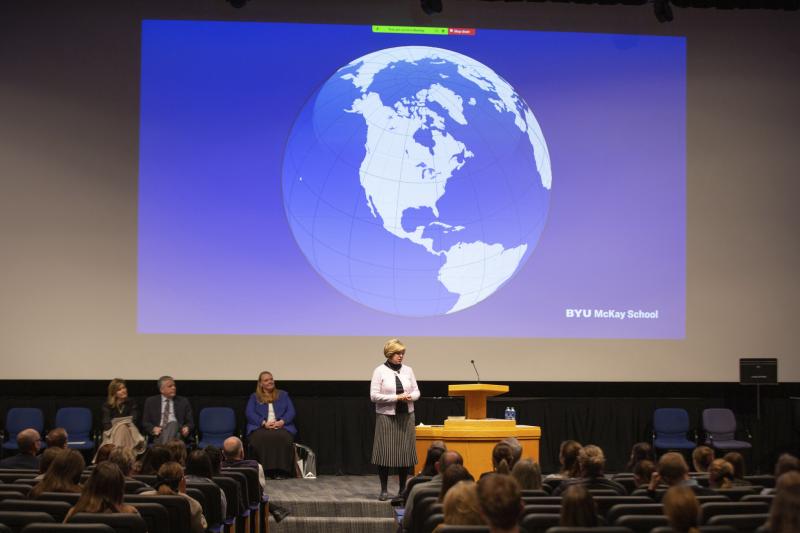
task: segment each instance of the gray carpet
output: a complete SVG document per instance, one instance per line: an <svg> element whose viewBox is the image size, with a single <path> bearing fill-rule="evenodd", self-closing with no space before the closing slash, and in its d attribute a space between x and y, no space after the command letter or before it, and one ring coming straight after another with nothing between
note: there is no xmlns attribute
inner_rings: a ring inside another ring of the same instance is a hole
<svg viewBox="0 0 800 533"><path fill-rule="evenodd" d="M393 533L398 530L391 504L377 500L380 487L377 476L321 476L315 479L268 480L267 491L271 501L288 508L292 513L279 524L270 519L270 533L285 533L306 532L311 533L346 532L365 533L380 532ZM389 484L390 494L397 494L397 481L395 477Z"/></svg>

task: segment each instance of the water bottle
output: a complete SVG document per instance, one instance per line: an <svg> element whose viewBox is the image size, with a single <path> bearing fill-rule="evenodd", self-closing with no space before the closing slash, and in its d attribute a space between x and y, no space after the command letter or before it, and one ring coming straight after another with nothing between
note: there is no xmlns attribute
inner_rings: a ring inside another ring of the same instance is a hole
<svg viewBox="0 0 800 533"><path fill-rule="evenodd" d="M517 421L516 420L516 411L514 407L512 406L510 409L510 419Z"/></svg>
<svg viewBox="0 0 800 533"><path fill-rule="evenodd" d="M504 414L504 418L507 420L511 419L511 409L508 405L505 409Z"/></svg>

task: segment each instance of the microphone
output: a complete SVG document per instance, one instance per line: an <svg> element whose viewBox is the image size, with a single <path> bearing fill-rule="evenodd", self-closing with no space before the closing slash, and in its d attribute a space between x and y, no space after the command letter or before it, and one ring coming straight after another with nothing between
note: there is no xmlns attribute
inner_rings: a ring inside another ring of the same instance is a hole
<svg viewBox="0 0 800 533"><path fill-rule="evenodd" d="M473 367L477 377L477 383L480 383L480 377L476 367L474 359L470 361Z"/></svg>

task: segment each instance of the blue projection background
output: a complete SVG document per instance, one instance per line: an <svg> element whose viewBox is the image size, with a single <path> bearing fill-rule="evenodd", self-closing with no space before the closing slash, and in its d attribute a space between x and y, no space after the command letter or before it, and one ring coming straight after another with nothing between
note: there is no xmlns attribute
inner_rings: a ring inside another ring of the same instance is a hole
<svg viewBox="0 0 800 533"><path fill-rule="evenodd" d="M472 35L381 34L366 26L145 20L142 29L139 230L138 328L141 333L212 334L462 336L588 338L683 338L685 334L685 165L685 38L492 30L479 29Z"/></svg>

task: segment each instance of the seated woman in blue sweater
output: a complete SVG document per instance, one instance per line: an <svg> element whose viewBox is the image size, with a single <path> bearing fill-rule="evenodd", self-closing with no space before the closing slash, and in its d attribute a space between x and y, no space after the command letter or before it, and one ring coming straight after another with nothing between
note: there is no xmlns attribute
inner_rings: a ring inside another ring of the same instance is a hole
<svg viewBox="0 0 800 533"><path fill-rule="evenodd" d="M260 462L267 476L277 478L294 477L295 465L294 437L297 433L294 424L295 410L288 393L276 388L273 376L269 371L260 372L255 392L250 396L246 410L248 442L248 455Z"/></svg>

